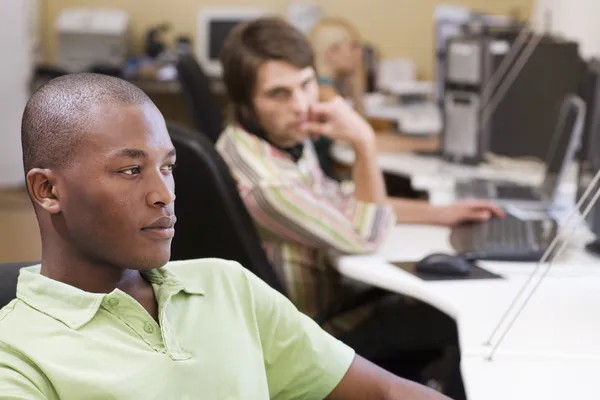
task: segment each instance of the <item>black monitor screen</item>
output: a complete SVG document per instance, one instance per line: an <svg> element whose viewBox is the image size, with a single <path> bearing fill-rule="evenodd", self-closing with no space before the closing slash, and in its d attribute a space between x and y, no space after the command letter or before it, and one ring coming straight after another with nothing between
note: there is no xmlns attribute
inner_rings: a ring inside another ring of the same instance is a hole
<svg viewBox="0 0 600 400"><path fill-rule="evenodd" d="M232 29L241 22L243 22L238 19L226 20L222 19L217 21L211 21L209 24L209 59L218 59L220 55L220 52L225 40Z"/></svg>
<svg viewBox="0 0 600 400"><path fill-rule="evenodd" d="M600 60L593 59L589 64L583 89L583 98L587 106L587 111L584 130L583 149L583 158L589 163L591 168L596 172L600 167Z"/></svg>
<svg viewBox="0 0 600 400"><path fill-rule="evenodd" d="M587 109L584 127L584 130L578 175L577 200L579 201L591 182L594 176L600 169L600 59L592 59L587 66L587 71L582 85L581 92L582 97L586 104ZM589 226L595 235L600 236L600 208L596 205L591 211L587 219ZM590 199L594 196L589 196L587 201L583 203L581 209L586 209ZM592 193L597 190L597 186L593 189Z"/></svg>

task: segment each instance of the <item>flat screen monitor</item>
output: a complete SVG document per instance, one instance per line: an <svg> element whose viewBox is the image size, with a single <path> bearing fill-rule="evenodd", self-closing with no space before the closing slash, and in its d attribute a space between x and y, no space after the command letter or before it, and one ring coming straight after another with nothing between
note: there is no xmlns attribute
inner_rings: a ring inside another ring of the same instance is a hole
<svg viewBox="0 0 600 400"><path fill-rule="evenodd" d="M222 74L222 68L219 58L222 47L228 35L234 27L241 23L258 18L267 14L264 10L247 7L205 7L198 13L195 46L195 55L207 75L213 77L220 77Z"/></svg>
<svg viewBox="0 0 600 400"><path fill-rule="evenodd" d="M587 69L581 89L581 95L587 106L587 110L584 128L582 149L579 156L579 165L577 191L577 199L579 200L591 182L594 176L600 169L600 59L592 59L588 62ZM587 223L591 230L596 236L600 236L600 205L596 204L591 211L587 219ZM587 204L583 204L584 209Z"/></svg>
<svg viewBox="0 0 600 400"><path fill-rule="evenodd" d="M600 168L600 59L592 59L588 64L588 68L582 88L582 96L587 105L588 110L585 121L584 130L582 154L582 158L596 171Z"/></svg>

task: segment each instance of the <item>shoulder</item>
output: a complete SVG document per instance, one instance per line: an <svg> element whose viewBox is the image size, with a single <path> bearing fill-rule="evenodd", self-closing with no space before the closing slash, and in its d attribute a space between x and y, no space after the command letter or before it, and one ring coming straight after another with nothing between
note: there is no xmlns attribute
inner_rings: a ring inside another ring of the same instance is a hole
<svg viewBox="0 0 600 400"><path fill-rule="evenodd" d="M217 149L228 166L238 185L238 189L246 191L256 187L264 187L272 185L278 186L292 177L297 175L297 168L295 164L288 164L276 156L271 145L254 135L248 133L236 126L230 126L223 133L217 144Z"/></svg>
<svg viewBox="0 0 600 400"><path fill-rule="evenodd" d="M18 328L28 326L28 321L33 322L29 319L34 316L42 316L43 314L33 309L21 300L15 299L0 310L0 341L2 341L3 334L7 334L14 331Z"/></svg>
<svg viewBox="0 0 600 400"><path fill-rule="evenodd" d="M43 337L51 332L55 332L56 329L60 329L61 325L58 321L38 310L33 308L23 301L19 299L14 299L6 306L0 310L0 343L16 348L21 348L27 344L43 339Z"/></svg>
<svg viewBox="0 0 600 400"><path fill-rule="evenodd" d="M215 145L216 149L222 155L230 153L232 149L236 149L237 142L235 136L235 127L229 124L224 130L219 137Z"/></svg>
<svg viewBox="0 0 600 400"><path fill-rule="evenodd" d="M11 323L11 320L15 312L15 307L19 300L15 299L14 299L1 309L0 310L0 332L6 331L4 330L6 329L1 329Z"/></svg>
<svg viewBox="0 0 600 400"><path fill-rule="evenodd" d="M224 129L219 136L217 140L216 145L218 147L222 147L224 143L225 143L233 138L232 137L234 134L234 129L235 127L233 125L229 124Z"/></svg>

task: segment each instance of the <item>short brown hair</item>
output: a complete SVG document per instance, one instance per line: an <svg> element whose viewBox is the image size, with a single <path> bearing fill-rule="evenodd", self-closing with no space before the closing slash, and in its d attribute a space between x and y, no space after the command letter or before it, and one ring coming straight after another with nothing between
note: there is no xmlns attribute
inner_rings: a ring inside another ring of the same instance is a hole
<svg viewBox="0 0 600 400"><path fill-rule="evenodd" d="M258 69L265 62L274 60L283 61L302 69L314 65L314 56L312 48L305 35L280 17L263 17L235 27L228 36L221 51L220 57L223 68L223 80L236 117L252 111L252 97L256 82ZM250 114L244 116L250 119Z"/></svg>

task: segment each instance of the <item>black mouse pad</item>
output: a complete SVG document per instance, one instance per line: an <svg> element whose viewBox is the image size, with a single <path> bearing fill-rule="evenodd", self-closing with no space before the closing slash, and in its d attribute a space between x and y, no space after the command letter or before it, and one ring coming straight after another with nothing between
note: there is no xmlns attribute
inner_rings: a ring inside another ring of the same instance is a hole
<svg viewBox="0 0 600 400"><path fill-rule="evenodd" d="M501 279L504 278L500 275L495 274L478 266L475 262L471 262L470 271L468 275L460 276L455 276L440 274L432 274L420 273L415 270L416 262L391 262L391 264L408 272L426 281L462 280Z"/></svg>

